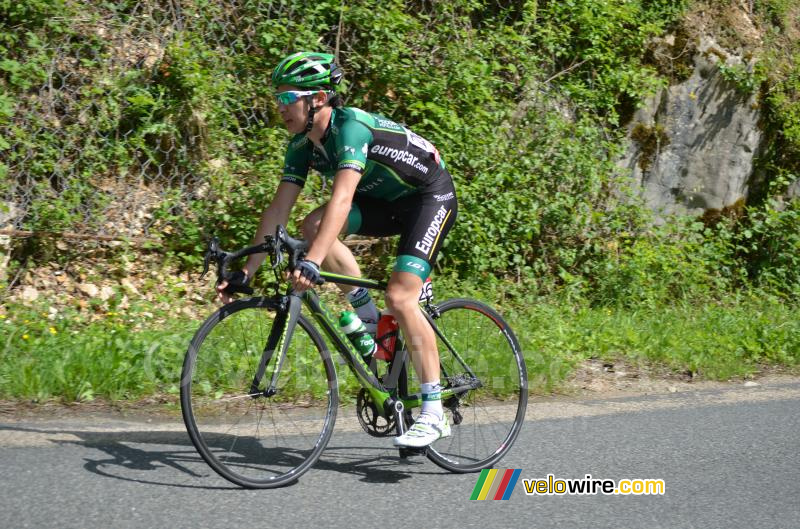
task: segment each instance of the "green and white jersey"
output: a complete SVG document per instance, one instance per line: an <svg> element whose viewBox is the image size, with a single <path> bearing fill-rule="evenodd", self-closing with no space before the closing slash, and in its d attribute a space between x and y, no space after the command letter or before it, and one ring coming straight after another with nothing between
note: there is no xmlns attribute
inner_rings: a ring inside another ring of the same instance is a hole
<svg viewBox="0 0 800 529"><path fill-rule="evenodd" d="M333 109L330 125L321 142L324 149L320 150L303 134L294 135L287 148L282 181L304 186L310 168L315 169L330 181L340 169L354 169L362 174L356 194L391 201L413 194L436 181L444 166L435 147L428 141L404 127L382 116L351 107Z"/></svg>

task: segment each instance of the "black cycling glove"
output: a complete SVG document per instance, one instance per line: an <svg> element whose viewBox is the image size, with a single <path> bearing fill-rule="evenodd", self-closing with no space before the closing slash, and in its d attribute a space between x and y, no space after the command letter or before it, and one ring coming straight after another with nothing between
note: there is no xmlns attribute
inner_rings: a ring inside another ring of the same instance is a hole
<svg viewBox="0 0 800 529"><path fill-rule="evenodd" d="M312 261L304 259L298 261L296 269L300 272L300 275L306 278L313 284L322 284L322 279L320 273L320 269L319 265Z"/></svg>
<svg viewBox="0 0 800 529"><path fill-rule="evenodd" d="M231 295L239 292L247 294L252 294L253 290L251 287L247 286L251 278L245 274L243 270L238 270L231 273L226 279L228 284L223 291Z"/></svg>

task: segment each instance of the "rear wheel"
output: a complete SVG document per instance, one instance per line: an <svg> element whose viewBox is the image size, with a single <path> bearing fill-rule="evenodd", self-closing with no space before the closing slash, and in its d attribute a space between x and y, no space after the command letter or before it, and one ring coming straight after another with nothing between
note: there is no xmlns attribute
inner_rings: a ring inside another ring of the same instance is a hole
<svg viewBox="0 0 800 529"><path fill-rule="evenodd" d="M338 403L338 392L334 367L319 332L301 314L282 366L277 350L270 358L258 391L251 391L251 386L265 351L277 347L268 343L276 318L277 302L264 298L251 298L234 302L219 309L199 329L192 340L185 358L181 381L181 402L184 421L193 443L205 461L219 474L233 483L250 488L273 488L293 482L316 462L332 434ZM279 370L275 393L268 396L263 394L278 366ZM275 332L272 337L275 342L282 332Z"/></svg>
<svg viewBox="0 0 800 529"><path fill-rule="evenodd" d="M528 395L527 371L517 338L502 317L490 307L480 302L466 299L451 299L440 304L433 320L438 330L437 339L441 370L440 380L445 389L478 382L481 386L442 400L451 428L451 436L440 439L428 447L427 454L432 461L441 467L454 472L475 472L492 466L506 454L518 435L524 419Z"/></svg>

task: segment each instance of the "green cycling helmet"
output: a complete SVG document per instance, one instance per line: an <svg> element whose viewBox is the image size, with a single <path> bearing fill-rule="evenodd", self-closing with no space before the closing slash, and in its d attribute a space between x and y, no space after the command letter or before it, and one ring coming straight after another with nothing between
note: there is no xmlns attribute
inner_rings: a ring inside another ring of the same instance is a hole
<svg viewBox="0 0 800 529"><path fill-rule="evenodd" d="M303 88L336 90L343 76L341 69L334 62L334 56L330 54L310 52L298 52L283 59L273 71L271 80L274 87L281 85L290 85Z"/></svg>

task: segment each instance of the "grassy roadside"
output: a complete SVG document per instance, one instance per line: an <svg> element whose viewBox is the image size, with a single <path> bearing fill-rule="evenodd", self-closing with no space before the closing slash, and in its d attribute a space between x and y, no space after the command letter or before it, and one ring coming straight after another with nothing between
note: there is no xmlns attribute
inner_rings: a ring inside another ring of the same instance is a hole
<svg viewBox="0 0 800 529"><path fill-rule="evenodd" d="M653 308L596 308L547 300L521 307L505 302L503 312L517 333L527 360L531 390L540 394L558 389L582 361L589 359L656 367L678 373L690 371L694 376L713 381L752 375L765 366L797 366L800 362L800 307L772 298L749 298L726 304L681 305ZM8 305L0 316L0 399L75 402L100 398L113 401L139 399L155 395L177 393L179 375L185 347L200 322L189 317L148 313L145 307L133 307L124 313L109 312L94 316L94 322L77 312L53 313L42 307L35 308ZM353 383L346 374L343 391L347 393Z"/></svg>
<svg viewBox="0 0 800 529"><path fill-rule="evenodd" d="M797 307L785 305L774 300L755 299L741 302L734 305L678 305L656 309L623 309L568 307L547 304L535 306L527 313L514 318L528 361L532 388L555 389L582 360L597 359L613 363L620 360L635 366L656 366L678 373L687 373L711 380L722 380L753 375L763 366L796 366L800 361L800 324Z"/></svg>

